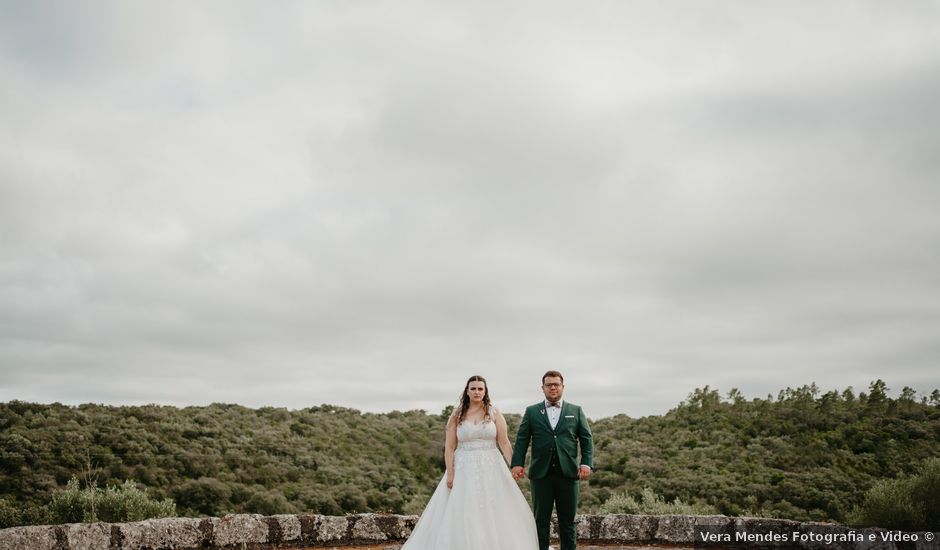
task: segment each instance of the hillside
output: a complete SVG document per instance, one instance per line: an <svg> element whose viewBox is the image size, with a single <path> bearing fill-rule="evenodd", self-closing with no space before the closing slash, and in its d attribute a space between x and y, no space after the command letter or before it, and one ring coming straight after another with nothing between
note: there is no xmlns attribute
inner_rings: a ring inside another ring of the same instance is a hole
<svg viewBox="0 0 940 550"><path fill-rule="evenodd" d="M0 499L23 512L24 521L38 520L53 491L64 486L71 476L105 485L133 478L155 497L175 499L179 515L217 515L228 512L339 514L370 511L419 513L443 472L443 425L446 415L416 411L375 414L326 405L295 411L273 408L252 409L228 404L180 408L161 406L118 407L97 405L32 404L17 401L0 404ZM747 400L734 389L724 398L711 388L696 389L688 399L663 416L631 418L624 415L594 420L596 473L582 490L582 511L591 512L617 493L638 494L646 486L668 499L708 503L727 515L756 514L802 520L842 520L876 480L909 473L928 457L940 455L940 391L920 399L907 387L898 398L890 398L880 379L858 396L850 390L821 393L814 385L780 391L779 396ZM514 433L520 417L509 415L510 434Z"/></svg>

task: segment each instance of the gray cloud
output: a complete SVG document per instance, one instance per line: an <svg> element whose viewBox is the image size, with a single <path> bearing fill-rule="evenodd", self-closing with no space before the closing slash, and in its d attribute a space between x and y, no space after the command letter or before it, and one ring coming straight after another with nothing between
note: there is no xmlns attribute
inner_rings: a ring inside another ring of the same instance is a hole
<svg viewBox="0 0 940 550"><path fill-rule="evenodd" d="M660 414L705 384L756 396L815 381L824 388L865 387L875 377L928 392L935 388L940 326L937 170L940 10L930 2L760 5L737 1L700 6L672 2L596 3L589 6L482 6L409 3L395 5L282 3L276 9L252 3L160 4L85 2L72 8L40 3L0 5L0 354L0 400L198 404L219 401L299 407L328 402L374 411L419 408L435 411L453 401L468 374L488 375L497 404L510 411L538 398L539 376L550 367L567 373L568 396L596 416Z"/></svg>

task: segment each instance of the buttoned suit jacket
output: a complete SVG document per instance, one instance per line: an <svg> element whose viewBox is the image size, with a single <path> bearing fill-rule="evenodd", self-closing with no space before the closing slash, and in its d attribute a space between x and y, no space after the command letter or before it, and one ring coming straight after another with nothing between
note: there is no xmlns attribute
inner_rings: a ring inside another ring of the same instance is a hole
<svg viewBox="0 0 940 550"><path fill-rule="evenodd" d="M554 430L551 426L544 401L527 407L523 416L516 436L512 459L512 466L524 466L526 455L531 443L531 457L528 474L529 479L541 479L549 476L553 451L557 454L562 475L567 478L578 479L580 464L587 465L593 469L593 437L588 421L580 406L563 401L559 420ZM579 446L580 446L580 461L577 453Z"/></svg>

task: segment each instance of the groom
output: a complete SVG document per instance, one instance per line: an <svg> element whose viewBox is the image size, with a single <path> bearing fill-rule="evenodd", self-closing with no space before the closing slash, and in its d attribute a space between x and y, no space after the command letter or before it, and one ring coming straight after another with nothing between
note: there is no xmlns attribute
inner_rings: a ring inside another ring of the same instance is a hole
<svg viewBox="0 0 940 550"><path fill-rule="evenodd" d="M516 438L512 458L512 475L516 480L525 475L524 464L527 451L531 441L532 453L529 469L530 486L540 550L547 550L549 542L551 516L554 505L557 512L561 550L574 550L576 546L575 516L578 504L579 482L591 475L593 464L593 446L591 430L586 417L579 406L563 401L564 379L560 372L551 370L542 376L542 389L545 396L545 401L529 406L523 415ZM578 446L580 442L581 460L578 462Z"/></svg>

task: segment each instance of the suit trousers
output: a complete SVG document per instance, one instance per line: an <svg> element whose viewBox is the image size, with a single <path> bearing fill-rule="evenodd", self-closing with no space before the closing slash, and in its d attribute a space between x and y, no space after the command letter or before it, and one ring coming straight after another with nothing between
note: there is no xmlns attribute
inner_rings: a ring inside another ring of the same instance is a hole
<svg viewBox="0 0 940 550"><path fill-rule="evenodd" d="M579 480L564 477L557 467L553 467L546 478L530 480L530 487L533 504L533 509L540 550L547 550L549 544L552 509L555 508L558 519L558 530L561 550L575 550L577 537L575 525L575 515L577 510L579 495Z"/></svg>

